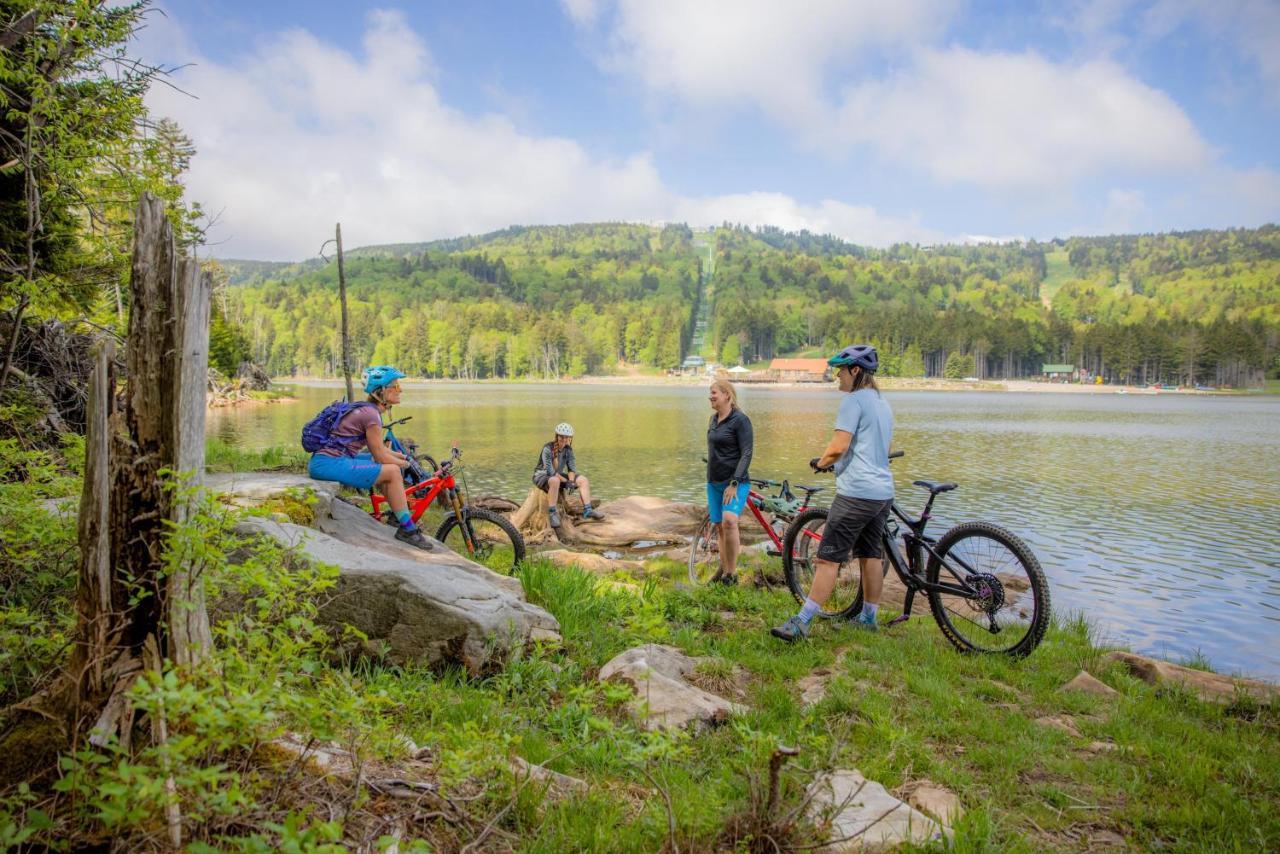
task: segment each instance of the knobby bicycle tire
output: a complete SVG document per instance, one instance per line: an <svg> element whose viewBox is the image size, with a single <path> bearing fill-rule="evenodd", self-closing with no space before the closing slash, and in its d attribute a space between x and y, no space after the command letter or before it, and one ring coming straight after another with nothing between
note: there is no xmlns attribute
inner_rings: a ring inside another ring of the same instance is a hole
<svg viewBox="0 0 1280 854"><path fill-rule="evenodd" d="M803 604L808 596L813 577L813 566L820 538L815 536L825 523L829 510L823 507L810 507L797 515L791 522L784 536L782 545L784 574L787 586L798 603ZM862 608L861 569L859 559L853 558L842 563L838 569L837 586L818 615L825 618L848 617L858 613Z"/></svg>
<svg viewBox="0 0 1280 854"><path fill-rule="evenodd" d="M1042 640L1051 619L1051 610L1048 584L1037 558L1021 539L1003 527L985 522L966 522L949 529L938 542L926 568L926 579L932 583L955 581L950 572L942 578L942 562L954 554L953 562L961 560L960 553L982 548L989 554L981 559L988 565L977 565L977 559L970 555L967 562L980 572L995 575L999 582L1000 611L1007 611L1008 627L1025 627L1021 635L1006 645L990 648L975 641L997 636L981 625L979 619L995 620L988 611L982 609L983 600L965 599L936 591L929 594L930 607L936 622L947 640L963 652L998 653L1020 658L1029 655ZM1018 575L1020 569L1026 578Z"/></svg>
<svg viewBox="0 0 1280 854"><path fill-rule="evenodd" d="M525 557L525 544L522 536L512 523L502 515L484 508L464 506L462 523L467 523L479 553L469 556L459 520L453 512L447 516L436 531L435 538L460 555L476 561L495 571L510 575ZM477 540L475 521L483 523L482 533ZM503 549L511 548L512 557L508 562ZM495 527L500 534L494 532Z"/></svg>
<svg viewBox="0 0 1280 854"><path fill-rule="evenodd" d="M720 569L720 562L717 538L712 534L713 526L708 513L704 513L696 533L690 543L688 563L688 572L690 583L696 586L705 586Z"/></svg>

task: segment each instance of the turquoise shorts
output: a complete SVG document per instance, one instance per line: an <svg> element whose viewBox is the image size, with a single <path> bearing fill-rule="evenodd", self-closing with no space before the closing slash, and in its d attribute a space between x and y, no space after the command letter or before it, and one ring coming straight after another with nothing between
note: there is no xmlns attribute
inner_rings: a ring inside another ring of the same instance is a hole
<svg viewBox="0 0 1280 854"><path fill-rule="evenodd" d="M730 501L724 502L724 493L730 482L724 482L707 482L707 489L708 509L710 520L713 524L719 524L722 520L722 515L725 510L741 517L746 505L750 489L750 482L739 483L736 494Z"/></svg>
<svg viewBox="0 0 1280 854"><path fill-rule="evenodd" d="M313 479L337 482L364 491L371 490L382 473L382 465L372 460L371 456L366 455L354 457L344 456L335 457L316 453L311 458L308 467L308 473Z"/></svg>

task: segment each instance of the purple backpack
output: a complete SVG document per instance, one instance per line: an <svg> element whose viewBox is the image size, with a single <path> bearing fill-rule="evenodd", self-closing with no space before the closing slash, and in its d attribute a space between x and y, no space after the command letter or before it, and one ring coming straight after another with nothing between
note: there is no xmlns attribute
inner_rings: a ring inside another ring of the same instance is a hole
<svg viewBox="0 0 1280 854"><path fill-rule="evenodd" d="M339 400L330 404L304 425L301 435L301 443L305 452L313 453L328 448L334 443L330 435L337 427L344 416L358 407L374 405L363 401L353 403Z"/></svg>

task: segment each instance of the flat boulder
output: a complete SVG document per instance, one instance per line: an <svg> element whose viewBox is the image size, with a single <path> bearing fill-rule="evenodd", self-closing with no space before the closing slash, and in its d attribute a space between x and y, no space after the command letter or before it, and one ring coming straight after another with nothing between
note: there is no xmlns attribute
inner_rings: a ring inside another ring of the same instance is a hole
<svg viewBox="0 0 1280 854"><path fill-rule="evenodd" d="M744 707L691 684L687 679L704 658L691 657L674 646L647 644L620 653L602 667L598 677L600 681L621 681L631 685L637 695L632 707L642 725L649 730L684 727L691 723L716 724L723 722L731 714L743 711Z"/></svg>
<svg viewBox="0 0 1280 854"><path fill-rule="evenodd" d="M372 644L384 648L391 662L459 663L472 672L481 672L500 662L512 648L529 641L558 641L559 625L551 614L527 602L520 579L499 574L454 552L435 540L429 553L395 540L393 529L372 518L367 512L339 497L337 484L297 475L274 473L208 474L204 485L225 503L240 508L303 510L309 525L281 521L280 515L246 517L236 527L241 534L265 536L285 545L298 547L307 558L339 567L337 590L321 609L320 621L337 631L348 624L364 633Z"/></svg>
<svg viewBox="0 0 1280 854"><path fill-rule="evenodd" d="M1128 652L1116 651L1107 654L1103 659L1120 663L1130 674L1152 685L1157 685L1168 682L1180 685L1207 701L1229 704L1244 696L1264 705L1274 705L1280 697L1280 686L1258 680L1233 677L1195 669Z"/></svg>
<svg viewBox="0 0 1280 854"><path fill-rule="evenodd" d="M499 666L511 650L531 640L558 638L558 624L553 616L512 592L489 582L473 563L438 545L434 552L418 555L352 544L317 529L250 515L235 527L240 534L264 536L301 551L310 560L336 565L340 569L335 591L320 608L319 621L338 632L347 624L363 632L373 645L382 647L392 663L460 664L474 674ZM383 532L389 539L394 533L366 516L373 529L367 533L376 541ZM411 548L390 540L396 547Z"/></svg>
<svg viewBox="0 0 1280 854"><path fill-rule="evenodd" d="M807 790L810 801L808 813L820 830L825 830L828 843L817 850L832 852L878 851L890 850L905 844L923 845L940 839L950 832L948 828L889 793L880 783L866 779L857 769L834 771L820 775Z"/></svg>

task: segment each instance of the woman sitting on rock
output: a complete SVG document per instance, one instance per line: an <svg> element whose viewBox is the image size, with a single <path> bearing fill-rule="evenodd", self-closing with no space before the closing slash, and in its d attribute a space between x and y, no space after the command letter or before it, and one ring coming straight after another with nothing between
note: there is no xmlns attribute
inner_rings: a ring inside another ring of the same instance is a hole
<svg viewBox="0 0 1280 854"><path fill-rule="evenodd" d="M574 430L568 422L562 422L556 425L554 438L543 447L533 475L533 483L547 495L549 522L553 528L560 528L561 522L557 506L560 490L570 491L576 488L580 490L583 502L583 520L603 520L604 516L592 508L588 479L577 471L572 444Z"/></svg>
<svg viewBox="0 0 1280 854"><path fill-rule="evenodd" d="M325 445L313 453L307 470L313 479L333 481L364 491L376 488L385 495L398 522L396 539L424 550L432 550L432 544L417 528L409 512L402 471L410 465L406 456L387 447L383 440L382 414L401 400L400 378L406 376L393 366L367 368L364 375L367 400L353 406L330 431Z"/></svg>

